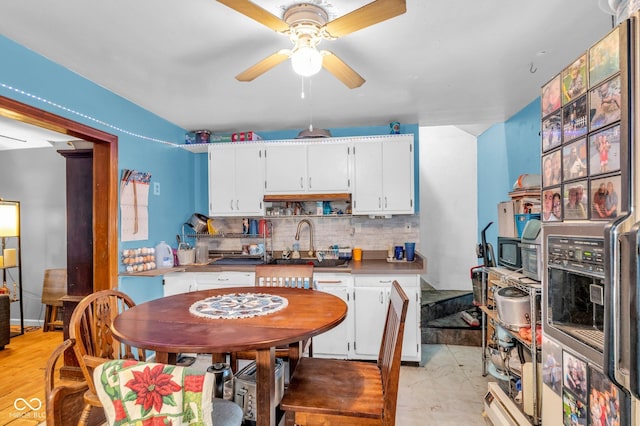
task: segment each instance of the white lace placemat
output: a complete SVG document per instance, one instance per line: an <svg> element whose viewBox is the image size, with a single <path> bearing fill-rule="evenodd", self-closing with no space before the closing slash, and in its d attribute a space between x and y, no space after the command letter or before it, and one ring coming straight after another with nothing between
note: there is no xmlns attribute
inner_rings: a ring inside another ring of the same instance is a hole
<svg viewBox="0 0 640 426"><path fill-rule="evenodd" d="M288 299L277 295L258 293L233 293L223 295L210 297L196 302L189 307L189 312L194 315L201 317L215 319L235 319L266 315L282 310L288 305Z"/></svg>

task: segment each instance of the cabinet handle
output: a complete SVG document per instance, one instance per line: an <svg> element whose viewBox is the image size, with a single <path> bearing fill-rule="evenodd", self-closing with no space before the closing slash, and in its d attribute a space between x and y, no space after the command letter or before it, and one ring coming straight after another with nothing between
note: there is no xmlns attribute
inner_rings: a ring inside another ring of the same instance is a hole
<svg viewBox="0 0 640 426"><path fill-rule="evenodd" d="M236 210L239 210L239 200L236 200Z"/></svg>
<svg viewBox="0 0 640 426"><path fill-rule="evenodd" d="M342 283L342 280L317 280L317 283L320 284L338 284Z"/></svg>
<svg viewBox="0 0 640 426"><path fill-rule="evenodd" d="M393 282L393 280L379 280L379 283L384 284L388 284Z"/></svg>
<svg viewBox="0 0 640 426"><path fill-rule="evenodd" d="M384 298L384 293L382 290L379 295L379 300L380 304L383 304Z"/></svg>
<svg viewBox="0 0 640 426"><path fill-rule="evenodd" d="M302 189L304 188L303 177L300 177L300 188Z"/></svg>
<svg viewBox="0 0 640 426"><path fill-rule="evenodd" d="M233 201L235 200L230 200L230 208L231 210L235 209L233 207Z"/></svg>
<svg viewBox="0 0 640 426"><path fill-rule="evenodd" d="M381 199L379 196L378 202L379 200L378 207L381 208Z"/></svg>
<svg viewBox="0 0 640 426"><path fill-rule="evenodd" d="M387 208L387 198L385 195L384 200L384 207Z"/></svg>
<svg viewBox="0 0 640 426"><path fill-rule="evenodd" d="M311 177L309 177L308 180L308 184L309 188L312 188L311 179Z"/></svg>

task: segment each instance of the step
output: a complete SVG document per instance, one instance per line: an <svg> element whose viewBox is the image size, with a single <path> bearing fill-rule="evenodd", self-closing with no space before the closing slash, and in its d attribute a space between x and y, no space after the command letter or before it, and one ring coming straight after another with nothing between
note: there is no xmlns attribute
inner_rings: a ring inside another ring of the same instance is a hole
<svg viewBox="0 0 640 426"><path fill-rule="evenodd" d="M472 346L481 346L482 330L479 324L480 316L480 312L474 307L469 309L454 313L447 316L424 322L421 328L421 342L424 344L446 344ZM463 315L468 318L472 317L478 320L478 325L471 325L464 320Z"/></svg>
<svg viewBox="0 0 640 426"><path fill-rule="evenodd" d="M422 326L435 319L441 318L473 307L473 294L471 291L449 290L422 290L421 316Z"/></svg>

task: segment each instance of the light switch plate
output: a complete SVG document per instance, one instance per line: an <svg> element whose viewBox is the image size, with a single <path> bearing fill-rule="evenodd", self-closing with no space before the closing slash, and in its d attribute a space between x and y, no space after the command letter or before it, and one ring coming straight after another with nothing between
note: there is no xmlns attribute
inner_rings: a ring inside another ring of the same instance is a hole
<svg viewBox="0 0 640 426"><path fill-rule="evenodd" d="M153 185L153 191L154 195L160 195L160 183L158 182L154 182Z"/></svg>

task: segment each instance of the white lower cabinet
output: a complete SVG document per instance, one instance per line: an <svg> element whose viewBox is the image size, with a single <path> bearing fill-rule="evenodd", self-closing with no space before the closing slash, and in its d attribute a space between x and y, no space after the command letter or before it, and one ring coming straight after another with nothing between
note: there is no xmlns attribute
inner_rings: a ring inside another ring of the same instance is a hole
<svg viewBox="0 0 640 426"><path fill-rule="evenodd" d="M163 287L163 295L168 296L195 291L196 289L196 273L191 272L175 272L171 273L164 274Z"/></svg>
<svg viewBox="0 0 640 426"><path fill-rule="evenodd" d="M420 313L420 294L419 276L415 275L382 276L366 275L356 275L354 282L353 312L354 322L354 341L351 358L362 359L377 359L382 338L391 287L393 280L397 280L409 298L409 302L404 332L402 355L402 360L420 362L421 354Z"/></svg>
<svg viewBox="0 0 640 426"><path fill-rule="evenodd" d="M345 320L337 326L330 330L313 338L313 356L321 358L331 358L348 359L352 338L351 339L353 319L352 310L350 299L350 293L353 287L353 277L349 274L328 274L314 272L314 279L316 290L326 292L338 297L346 303L348 308Z"/></svg>
<svg viewBox="0 0 640 426"><path fill-rule="evenodd" d="M230 287L238 287L255 286L255 272L226 271L224 272L215 272L197 273L196 280L196 286L197 290L203 290Z"/></svg>

